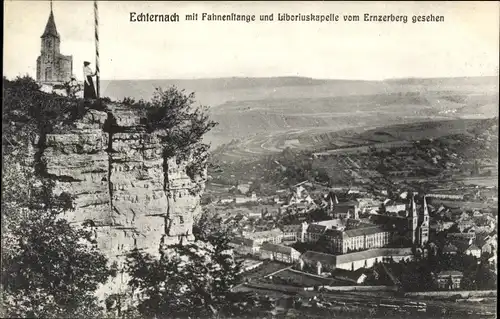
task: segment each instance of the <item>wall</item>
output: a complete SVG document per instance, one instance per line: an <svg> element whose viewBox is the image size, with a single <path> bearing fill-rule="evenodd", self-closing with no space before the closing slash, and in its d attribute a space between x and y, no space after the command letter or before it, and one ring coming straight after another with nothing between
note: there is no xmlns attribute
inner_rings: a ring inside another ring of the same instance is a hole
<svg viewBox="0 0 500 319"><path fill-rule="evenodd" d="M366 268L370 268L377 262L384 262L385 258L390 258L390 256L379 256L377 257L370 258L366 259L358 260L352 262L344 263L337 264L336 268L338 268L348 270L355 270L366 267ZM402 260L410 260L414 257L410 256L393 256L393 261L397 263L398 262Z"/></svg>

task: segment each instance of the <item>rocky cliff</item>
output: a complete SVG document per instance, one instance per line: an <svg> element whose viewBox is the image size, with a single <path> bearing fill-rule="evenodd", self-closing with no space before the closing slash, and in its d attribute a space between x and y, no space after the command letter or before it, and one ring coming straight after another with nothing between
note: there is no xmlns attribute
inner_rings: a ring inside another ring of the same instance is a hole
<svg viewBox="0 0 500 319"><path fill-rule="evenodd" d="M35 143L35 154L44 165L47 176L56 182L54 190L55 195L65 192L73 197L74 209L66 213L65 218L74 223L88 225L93 228L99 248L112 260L120 262L120 256L135 247L157 254L161 243L169 244L192 239L193 218L200 212L200 198L204 185L204 176L193 181L186 173L186 162L180 162L173 158L165 159L159 133L149 133L143 124L145 120L137 110L117 104L108 103L104 111L88 110L84 116L69 125L58 125L48 134L42 135Z"/></svg>

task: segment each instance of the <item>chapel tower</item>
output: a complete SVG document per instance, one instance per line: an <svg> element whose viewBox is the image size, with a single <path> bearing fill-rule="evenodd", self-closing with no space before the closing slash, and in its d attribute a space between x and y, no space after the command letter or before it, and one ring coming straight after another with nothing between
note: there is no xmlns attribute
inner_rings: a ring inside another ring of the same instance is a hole
<svg viewBox="0 0 500 319"><path fill-rule="evenodd" d="M50 83L52 84L65 82L70 80L71 78L73 66L73 61L72 56L65 56L60 53L60 47L61 39L56 27L52 6L52 0L50 6L50 12L48 20L41 38L41 52L37 59L37 71L36 78L39 83Z"/></svg>

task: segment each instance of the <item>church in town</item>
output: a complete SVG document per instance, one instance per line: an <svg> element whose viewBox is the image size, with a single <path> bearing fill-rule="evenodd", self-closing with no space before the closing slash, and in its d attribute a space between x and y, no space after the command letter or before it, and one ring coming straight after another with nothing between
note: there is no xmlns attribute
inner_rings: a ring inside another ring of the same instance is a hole
<svg viewBox="0 0 500 319"><path fill-rule="evenodd" d="M422 205L417 207L414 194L411 194L407 204L402 205L402 210L395 213L372 214L368 221L360 221L353 210L353 216L346 215L344 218L339 218L331 220L302 225L287 225L284 229L284 237L288 239L294 239L298 241L311 242L315 242L321 239L325 241L321 242L336 253L344 254L356 251L386 247L389 245L393 245L401 247L422 247L429 241L429 215L426 197L423 195Z"/></svg>
<svg viewBox="0 0 500 319"><path fill-rule="evenodd" d="M37 64L36 81L42 84L58 84L70 81L73 71L73 57L61 54L60 49L61 37L57 30L51 3L50 14L44 31L41 37L41 52L37 59Z"/></svg>
<svg viewBox="0 0 500 319"><path fill-rule="evenodd" d="M391 229L392 234L397 234L403 237L405 237L410 244L420 247L424 246L429 241L429 229L430 219L426 197L424 194L423 201L419 211L415 202L415 195L411 193L409 201L409 208L402 212L399 212L403 214L393 214L373 215L373 222L379 225L383 225L387 229Z"/></svg>

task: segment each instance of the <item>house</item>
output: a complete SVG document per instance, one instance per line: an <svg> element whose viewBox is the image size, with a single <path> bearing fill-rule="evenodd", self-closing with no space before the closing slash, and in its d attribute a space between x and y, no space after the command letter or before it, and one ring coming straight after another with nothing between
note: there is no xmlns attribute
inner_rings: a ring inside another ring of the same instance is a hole
<svg viewBox="0 0 500 319"><path fill-rule="evenodd" d="M453 242L452 240L452 244L457 247L458 251L459 252L467 255L471 255L480 258L481 254L481 250L474 243L473 245L473 241L461 240L454 240Z"/></svg>
<svg viewBox="0 0 500 319"><path fill-rule="evenodd" d="M454 255L458 253L458 248L454 245L450 243L449 243L443 247L442 252L443 254L447 254Z"/></svg>
<svg viewBox="0 0 500 319"><path fill-rule="evenodd" d="M476 234L474 230L467 232L453 232L447 233L446 237L450 239L451 240L458 240L469 241L471 242L475 240L476 238Z"/></svg>
<svg viewBox="0 0 500 319"><path fill-rule="evenodd" d="M281 229L282 229L283 235L283 241L290 241L295 242L299 241L300 242L304 242L305 238L306 232L308 225L306 222L299 224L283 225Z"/></svg>
<svg viewBox="0 0 500 319"><path fill-rule="evenodd" d="M227 204L232 203L234 202L234 198L223 198L219 200L219 203L222 204Z"/></svg>
<svg viewBox="0 0 500 319"><path fill-rule="evenodd" d="M273 260L289 264L292 264L298 261L300 257L300 253L294 248L282 245L276 244L267 243L263 243L260 248L260 254L262 259L266 259Z"/></svg>
<svg viewBox="0 0 500 319"><path fill-rule="evenodd" d="M327 227L323 225L314 224L310 224L307 229L306 234L306 240L309 242L315 242L319 240L327 229Z"/></svg>
<svg viewBox="0 0 500 319"><path fill-rule="evenodd" d="M462 212L459 217L458 220L461 221L469 220L471 216L466 212Z"/></svg>
<svg viewBox="0 0 500 319"><path fill-rule="evenodd" d="M479 217L483 217L483 214L479 211L474 211L473 213L473 217L477 217L475 218Z"/></svg>
<svg viewBox="0 0 500 319"><path fill-rule="evenodd" d="M478 238L476 238L476 243L479 248L480 248L482 253L496 254L497 249L498 247L497 238L497 234L493 234L493 235L482 236L478 236Z"/></svg>
<svg viewBox="0 0 500 319"><path fill-rule="evenodd" d="M488 260L488 262L490 265L494 265L496 270L497 262L497 255L495 255L491 257Z"/></svg>
<svg viewBox="0 0 500 319"><path fill-rule="evenodd" d="M356 201L350 201L348 202L343 202L336 204L333 205L333 209L332 212L333 218L341 218L348 219L350 218L359 219L359 203Z"/></svg>
<svg viewBox="0 0 500 319"><path fill-rule="evenodd" d="M260 248L254 240L240 237L235 237L229 242L229 246L233 248L233 251L241 255L254 255L258 253Z"/></svg>
<svg viewBox="0 0 500 319"><path fill-rule="evenodd" d="M239 184L237 187L237 188L241 193L242 194L246 194L248 193L250 189L250 185L248 184Z"/></svg>
<svg viewBox="0 0 500 319"><path fill-rule="evenodd" d="M435 281L439 290L452 290L459 289L463 276L462 272L449 270L447 271L442 271L435 276Z"/></svg>
<svg viewBox="0 0 500 319"><path fill-rule="evenodd" d="M476 226L472 220L470 219L466 219L468 220L460 220L457 224L457 228L458 228L460 232L464 232L464 231L473 227Z"/></svg>
<svg viewBox="0 0 500 319"><path fill-rule="evenodd" d="M314 201L307 192L305 188L301 185L300 184L290 196L288 200L288 205L292 205L302 203L308 204L312 204L315 202Z"/></svg>
<svg viewBox="0 0 500 319"><path fill-rule="evenodd" d="M358 203L359 211L365 213L371 211L377 211L381 204L381 200L373 199L368 197L364 197L362 198L357 198L356 200Z"/></svg>
<svg viewBox="0 0 500 319"><path fill-rule="evenodd" d="M317 208L316 204L314 203L308 204L310 203L303 202L299 202L301 203L295 203L288 205L283 205L281 208L285 210L285 211L289 213L300 214L304 214L309 212Z"/></svg>
<svg viewBox="0 0 500 319"><path fill-rule="evenodd" d="M473 245L469 245L467 249L463 252L467 255L471 255L477 258L480 258L481 256L481 249L476 246L477 245L471 244Z"/></svg>
<svg viewBox="0 0 500 319"><path fill-rule="evenodd" d="M446 230L450 229L454 224L455 223L450 221L446 221L441 225L443 225L443 229L442 229L443 231Z"/></svg>
<svg viewBox="0 0 500 319"><path fill-rule="evenodd" d="M278 196L275 196L273 199L274 203L277 204L283 204L285 203L285 199Z"/></svg>
<svg viewBox="0 0 500 319"><path fill-rule="evenodd" d="M331 271L335 270L336 266L336 256L334 255L318 252L311 251L307 251L301 256L299 261L300 263L300 269L303 271L306 265L314 268L316 274L320 275L324 271Z"/></svg>
<svg viewBox="0 0 500 319"><path fill-rule="evenodd" d="M405 212L406 210L406 204L391 204L393 205L389 205L385 206L385 211L388 213L396 213L396 214L400 212Z"/></svg>
<svg viewBox="0 0 500 319"><path fill-rule="evenodd" d="M245 259L243 260L239 260L241 263L241 272L247 272L255 269L259 267L263 264L263 261L261 261L250 259Z"/></svg>
<svg viewBox="0 0 500 319"><path fill-rule="evenodd" d="M444 221L438 220L432 219L434 220L431 220L430 228L435 230L435 232L439 232L447 230L451 228L454 224L454 222Z"/></svg>
<svg viewBox="0 0 500 319"><path fill-rule="evenodd" d="M257 202L258 200L258 199L255 193L251 193L253 194L249 197L245 196L236 196L235 199L235 203L237 204L241 204L251 202Z"/></svg>
<svg viewBox="0 0 500 319"><path fill-rule="evenodd" d="M244 238L251 239L259 246L266 242L277 244L282 242L283 236L283 232L279 229L277 228L265 231L251 232L244 232L243 235Z"/></svg>

